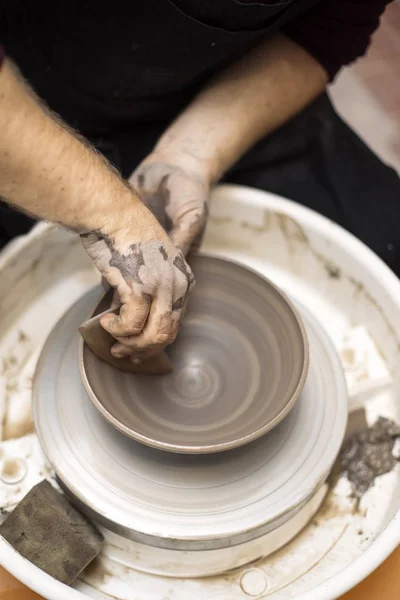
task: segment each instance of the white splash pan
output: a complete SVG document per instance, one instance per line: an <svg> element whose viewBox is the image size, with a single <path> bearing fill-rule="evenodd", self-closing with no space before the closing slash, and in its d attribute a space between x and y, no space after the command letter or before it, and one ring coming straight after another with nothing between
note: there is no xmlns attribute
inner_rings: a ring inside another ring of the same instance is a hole
<svg viewBox="0 0 400 600"><path fill-rule="evenodd" d="M399 420L400 406L398 401L400 361L400 282L382 262L362 244L335 224L311 211L273 195L244 187L222 186L214 193L209 224L205 241L205 250L242 262L265 274L307 306L324 326L342 358L353 407L364 404L371 424L379 415ZM140 565L150 561L156 571L157 555L148 556L142 547L133 562L126 561L126 549L104 557L72 589L50 578L16 553L8 544L0 539L0 563L16 577L49 600L109 599L134 600L244 600L252 597L278 599L327 600L336 598L355 585L385 560L400 542L400 473L398 469L378 479L374 487L363 498L360 510L356 512L347 482L340 479L329 493L318 513L294 540L270 556L240 569L207 579L190 579L156 576L140 571ZM86 290L98 282L98 277L75 237L42 223L28 235L14 242L0 255L0 419L2 423L0 450L0 478L5 479L3 468L11 464L21 469L12 483L0 482L0 509L10 510L36 482L49 473L35 434L31 433L31 380L42 345L57 320ZM184 572L184 565L176 563L177 557L170 556L162 569L174 576Z"/></svg>

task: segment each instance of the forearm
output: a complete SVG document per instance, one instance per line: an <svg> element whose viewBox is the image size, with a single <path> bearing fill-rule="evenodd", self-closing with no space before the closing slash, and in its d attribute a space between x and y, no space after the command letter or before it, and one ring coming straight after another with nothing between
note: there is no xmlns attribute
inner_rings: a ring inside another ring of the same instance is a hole
<svg viewBox="0 0 400 600"><path fill-rule="evenodd" d="M328 79L327 74L319 63L299 46L282 35L271 40L265 41L239 61L217 76L195 99L170 127L158 142L156 151L169 155L180 154L187 163L196 162L208 173L211 181L216 181L251 147L270 132L277 128L301 110L323 91Z"/></svg>
<svg viewBox="0 0 400 600"><path fill-rule="evenodd" d="M118 228L118 220L125 218L134 211L134 205L137 198L120 177L91 147L68 129L41 104L10 61L6 60L0 70L0 196L14 206L36 217L58 223L79 232L98 229L107 233Z"/></svg>

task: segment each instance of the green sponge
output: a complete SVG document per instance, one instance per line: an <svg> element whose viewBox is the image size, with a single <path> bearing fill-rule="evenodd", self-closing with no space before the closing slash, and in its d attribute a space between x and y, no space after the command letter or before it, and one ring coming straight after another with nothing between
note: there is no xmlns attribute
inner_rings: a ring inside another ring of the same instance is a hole
<svg viewBox="0 0 400 600"><path fill-rule="evenodd" d="M84 569L99 553L103 542L103 537L85 516L72 507L66 498L54 489L49 482L44 480L32 488L0 527L0 535L24 557L41 569L58 580L68 585L72 583Z"/></svg>

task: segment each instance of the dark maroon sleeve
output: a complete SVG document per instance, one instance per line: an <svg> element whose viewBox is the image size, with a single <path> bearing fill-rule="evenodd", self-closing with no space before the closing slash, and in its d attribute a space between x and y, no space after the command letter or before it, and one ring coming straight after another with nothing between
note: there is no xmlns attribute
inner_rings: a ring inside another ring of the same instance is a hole
<svg viewBox="0 0 400 600"><path fill-rule="evenodd" d="M0 68L1 68L3 60L4 60L5 54L3 47L0 44Z"/></svg>
<svg viewBox="0 0 400 600"><path fill-rule="evenodd" d="M380 17L391 0L321 0L316 5L296 18L283 28L283 32L291 39L307 50L326 70L332 80L341 67L350 63L365 53L369 45L371 34L379 27Z"/></svg>

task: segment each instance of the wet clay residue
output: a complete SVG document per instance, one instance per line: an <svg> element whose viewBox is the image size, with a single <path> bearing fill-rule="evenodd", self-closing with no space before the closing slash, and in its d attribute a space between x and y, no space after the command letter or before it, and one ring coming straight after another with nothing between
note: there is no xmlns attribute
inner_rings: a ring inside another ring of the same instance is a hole
<svg viewBox="0 0 400 600"><path fill-rule="evenodd" d="M354 434L347 440L340 454L340 463L342 472L346 475L352 486L355 496L359 499L374 483L376 477L389 472L393 469L399 460L397 453L393 452L396 441L400 436L400 425L386 418L379 418L373 426Z"/></svg>

